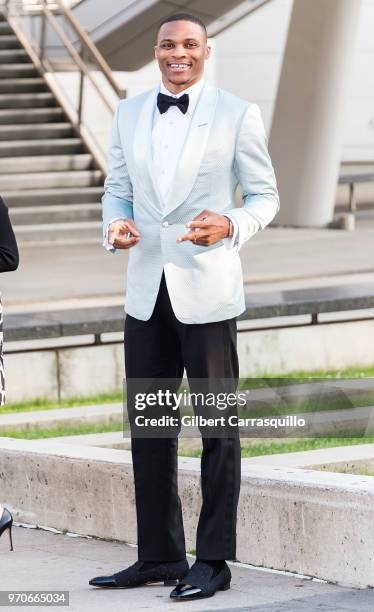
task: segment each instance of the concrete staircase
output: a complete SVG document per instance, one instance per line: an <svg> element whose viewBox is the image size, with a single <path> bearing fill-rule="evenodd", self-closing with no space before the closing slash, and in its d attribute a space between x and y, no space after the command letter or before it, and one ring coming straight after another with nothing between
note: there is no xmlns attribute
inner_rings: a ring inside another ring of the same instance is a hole
<svg viewBox="0 0 374 612"><path fill-rule="evenodd" d="M103 191L103 175L44 80L35 67L4 17L0 13L0 193L8 206L18 241L25 244L52 242L95 242L99 245L101 221L100 199Z"/></svg>

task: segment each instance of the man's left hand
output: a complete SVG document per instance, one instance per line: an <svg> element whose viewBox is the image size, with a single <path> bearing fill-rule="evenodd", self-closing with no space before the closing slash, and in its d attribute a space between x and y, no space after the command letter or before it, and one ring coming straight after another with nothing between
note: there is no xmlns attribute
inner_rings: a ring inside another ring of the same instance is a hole
<svg viewBox="0 0 374 612"><path fill-rule="evenodd" d="M230 227L231 225L227 217L205 209L195 217L188 223L186 225L191 231L181 236L176 242L180 243L188 240L197 245L204 246L209 246L225 238L229 237Z"/></svg>

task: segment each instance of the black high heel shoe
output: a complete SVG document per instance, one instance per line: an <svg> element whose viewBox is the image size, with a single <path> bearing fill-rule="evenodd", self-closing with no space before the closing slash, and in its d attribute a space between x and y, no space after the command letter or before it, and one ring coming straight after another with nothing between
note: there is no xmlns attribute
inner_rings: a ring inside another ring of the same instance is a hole
<svg viewBox="0 0 374 612"><path fill-rule="evenodd" d="M9 530L10 548L11 551L13 551L13 547L12 536L11 531L13 522L13 518L10 512L7 508L4 508L3 511L2 515L0 519L0 537L8 528Z"/></svg>

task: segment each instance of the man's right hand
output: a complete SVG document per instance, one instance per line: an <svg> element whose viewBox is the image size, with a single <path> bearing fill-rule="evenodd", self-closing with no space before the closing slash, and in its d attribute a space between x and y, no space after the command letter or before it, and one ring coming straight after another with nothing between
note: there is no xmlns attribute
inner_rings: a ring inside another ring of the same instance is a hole
<svg viewBox="0 0 374 612"><path fill-rule="evenodd" d="M134 221L131 219L118 219L110 224L108 230L108 241L114 248L119 249L128 249L134 246L139 242L140 238L140 234L135 225ZM127 234L131 231L132 237L127 238Z"/></svg>

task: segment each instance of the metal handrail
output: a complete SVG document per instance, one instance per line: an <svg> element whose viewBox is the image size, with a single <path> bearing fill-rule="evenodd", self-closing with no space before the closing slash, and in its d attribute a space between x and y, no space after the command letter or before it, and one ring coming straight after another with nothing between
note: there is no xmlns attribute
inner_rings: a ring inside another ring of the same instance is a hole
<svg viewBox="0 0 374 612"><path fill-rule="evenodd" d="M84 30L75 16L69 8L63 4L62 0L53 0L59 6L60 10L75 31L82 45L84 45L85 49L89 51L96 65L101 71L112 88L119 98L123 97L124 93L118 85L112 75L112 72L110 67L102 55L85 30ZM56 24L58 22L51 11L49 11L50 15L54 18ZM46 6L46 0L42 0L44 7ZM60 28L59 28L62 33L64 31Z"/></svg>
<svg viewBox="0 0 374 612"><path fill-rule="evenodd" d="M52 27L61 40L68 52L79 69L89 80L106 105L110 110L114 111L111 105L106 99L100 88L92 77L86 63L76 50L55 17L55 11L52 11L47 0L39 0L40 6L40 10L43 19L41 41L39 52L39 58L43 64L45 53L45 31L46 19L49 21ZM87 33L82 27L79 22L68 7L63 4L62 0L53 0L53 4L58 7L58 13L63 15L75 32L86 53L89 52L95 64L104 76L114 92L119 99L125 97L125 93L118 85L113 77L111 69L102 55ZM7 0L6 6L8 7L11 1ZM83 103L80 99L79 106Z"/></svg>
<svg viewBox="0 0 374 612"><path fill-rule="evenodd" d="M52 27L63 43L69 54L81 72L87 77L106 106L112 113L115 110L93 78L85 61L79 54L59 24L55 16L49 8L44 0L42 0L43 3L42 10L44 17L48 19ZM113 78L109 67L95 46L81 27L71 15L71 23L75 23L79 37L85 48L93 54L96 63L106 77L109 83L119 98L121 97L121 90L115 82ZM42 30L40 53L41 60L43 60L45 49L45 26ZM83 92L83 87L80 87L78 105L78 109L82 108ZM82 113L78 112L78 125L80 125ZM58 3L61 8L61 0L53 0Z"/></svg>
<svg viewBox="0 0 374 612"><path fill-rule="evenodd" d="M50 23L52 27L61 40L69 54L78 68L89 80L109 110L114 111L114 109L90 73L89 68L83 57L88 55L93 59L95 64L119 99L126 97L126 92L121 89L114 79L111 69L109 65L101 54L99 50L68 7L63 4L62 0L53 0L53 5L58 7L58 14L64 16L73 29L83 47L83 54L79 54L59 23L55 16L55 11L50 8L52 3L47 0L39 0L40 12L43 20L42 24L38 58L41 67L46 71L50 71L52 67L48 63L48 67L44 66L45 50L45 45L46 19ZM15 30L19 31L16 25L11 18L10 12L11 0L4 0L5 11ZM79 100L78 106L81 106L83 100Z"/></svg>
<svg viewBox="0 0 374 612"><path fill-rule="evenodd" d="M0 5L14 31L31 58L34 64L43 75L56 74L56 69L46 56L46 41L47 23L50 25L59 38L80 73L80 78L77 103L73 105L73 115L68 109L58 86L50 82L49 84L58 100L65 109L79 137L84 141L91 151L97 163L105 174L106 166L102 148L99 144L100 154L94 150L98 144L89 142L93 135L88 126L83 124L82 115L85 79L87 79L107 110L113 115L118 101L126 96L126 92L120 88L113 77L111 69L90 37L77 20L69 8L60 0L39 0L38 13L41 19L40 40L31 42L19 24L17 18L12 16L12 9L21 7L21 15L27 15L27 3L10 0L0 0ZM103 75L115 96L115 101L105 93L91 73L92 65ZM58 21L57 16L62 16L72 29L81 46L79 53ZM92 134L86 138L85 130Z"/></svg>

